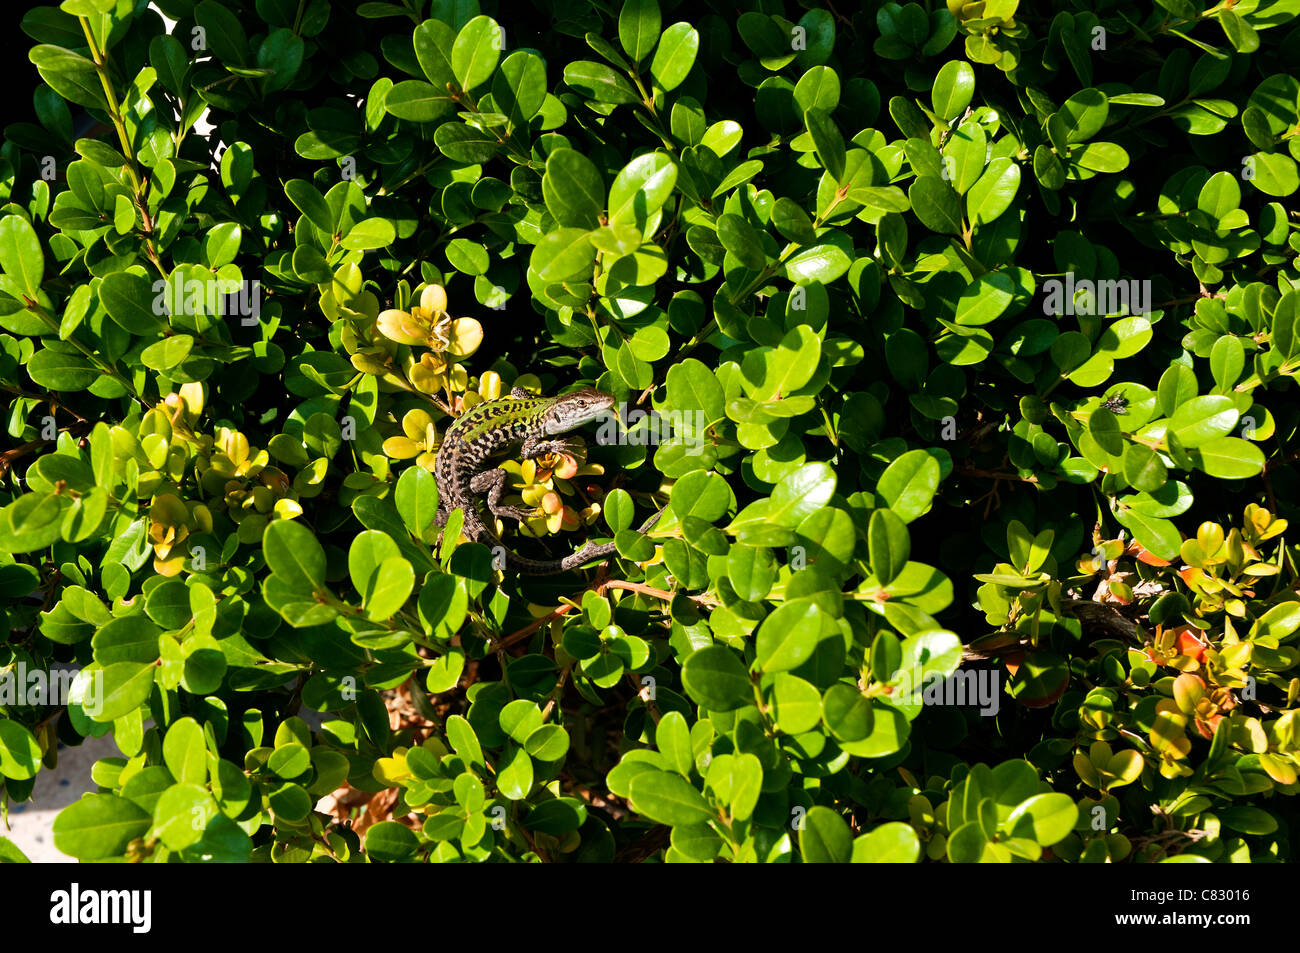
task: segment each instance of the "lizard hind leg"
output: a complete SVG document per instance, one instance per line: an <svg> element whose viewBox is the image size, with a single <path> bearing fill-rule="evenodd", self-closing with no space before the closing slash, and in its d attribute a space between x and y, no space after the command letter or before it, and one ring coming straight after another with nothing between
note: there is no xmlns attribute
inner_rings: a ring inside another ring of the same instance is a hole
<svg viewBox="0 0 1300 953"><path fill-rule="evenodd" d="M434 523L438 528L438 534L432 546L432 550L437 556L441 557L441 549L444 533L444 528L448 518L448 512L440 506L435 511Z"/></svg>
<svg viewBox="0 0 1300 953"><path fill-rule="evenodd" d="M531 518L536 514L533 510L502 503L508 475L504 469L497 468L478 473L470 480L470 489L477 495L486 495L486 503L489 511L495 516L501 518L511 518L521 522Z"/></svg>

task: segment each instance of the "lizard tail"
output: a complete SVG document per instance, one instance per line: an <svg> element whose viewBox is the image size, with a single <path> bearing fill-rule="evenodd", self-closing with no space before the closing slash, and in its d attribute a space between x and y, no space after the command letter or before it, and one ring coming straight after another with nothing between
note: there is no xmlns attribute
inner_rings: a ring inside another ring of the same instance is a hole
<svg viewBox="0 0 1300 953"><path fill-rule="evenodd" d="M614 543L598 545L589 544L573 554L554 560L537 560L517 555L510 551L506 552L507 566L517 572L533 575L552 575L570 571L590 562L607 558L617 551ZM665 512L661 509L647 520L638 531L646 534L658 521Z"/></svg>

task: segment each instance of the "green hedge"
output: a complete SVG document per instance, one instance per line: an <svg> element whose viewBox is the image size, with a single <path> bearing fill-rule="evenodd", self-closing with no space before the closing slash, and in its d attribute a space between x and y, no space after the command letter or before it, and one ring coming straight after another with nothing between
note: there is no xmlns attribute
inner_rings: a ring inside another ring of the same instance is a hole
<svg viewBox="0 0 1300 953"><path fill-rule="evenodd" d="M1298 0L1205 0L933 3L599 2L204 0L130 0L66 0L26 13L34 107L0 148L0 390L10 447L0 455L0 807L26 800L63 745L110 734L122 754L95 763L92 793L59 814L54 844L80 860L433 861L1288 861L1295 813L1300 596L1286 521L1296 512L1300 106ZM506 547L541 558L613 539L613 559L553 579L503 572L489 547L440 530L434 463L452 415L518 388L551 396L584 384L615 396L624 419L584 430L586 449L506 463L507 501L531 514L500 526Z"/></svg>

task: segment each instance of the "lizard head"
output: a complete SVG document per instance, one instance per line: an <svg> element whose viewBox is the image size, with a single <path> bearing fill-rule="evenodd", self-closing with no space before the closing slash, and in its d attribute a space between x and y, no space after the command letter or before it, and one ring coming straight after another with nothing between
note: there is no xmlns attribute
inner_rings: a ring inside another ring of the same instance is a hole
<svg viewBox="0 0 1300 953"><path fill-rule="evenodd" d="M615 404L615 398L611 395L592 388L583 388L562 396L544 413L543 424L546 434L551 435L566 433L603 416L611 411Z"/></svg>

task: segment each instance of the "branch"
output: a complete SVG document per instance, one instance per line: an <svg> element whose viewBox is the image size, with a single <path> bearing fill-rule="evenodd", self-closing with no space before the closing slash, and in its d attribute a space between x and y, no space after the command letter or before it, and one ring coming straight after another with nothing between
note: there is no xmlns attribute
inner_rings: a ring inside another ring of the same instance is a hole
<svg viewBox="0 0 1300 953"><path fill-rule="evenodd" d="M1125 639L1139 642L1143 641L1142 628L1119 612L1114 606L1089 600L1075 599L1066 599L1062 601L1063 607L1067 607L1073 615L1088 624Z"/></svg>

